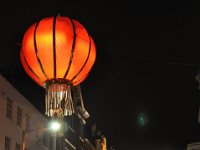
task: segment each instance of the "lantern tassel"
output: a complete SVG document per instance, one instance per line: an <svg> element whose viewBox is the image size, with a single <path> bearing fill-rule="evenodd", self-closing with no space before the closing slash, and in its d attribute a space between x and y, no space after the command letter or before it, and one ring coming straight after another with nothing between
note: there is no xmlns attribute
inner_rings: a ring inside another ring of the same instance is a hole
<svg viewBox="0 0 200 150"><path fill-rule="evenodd" d="M69 87L67 84L54 83L47 86L46 91L45 100L46 112L45 112L47 116L52 116L50 117L57 116L69 116L73 114L74 112L73 101L72 101L70 85Z"/></svg>

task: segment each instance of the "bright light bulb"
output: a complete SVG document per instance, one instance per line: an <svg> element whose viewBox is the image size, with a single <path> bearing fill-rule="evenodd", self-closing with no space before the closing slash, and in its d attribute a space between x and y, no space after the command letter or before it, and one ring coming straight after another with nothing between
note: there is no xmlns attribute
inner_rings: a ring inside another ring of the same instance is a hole
<svg viewBox="0 0 200 150"><path fill-rule="evenodd" d="M50 128L52 129L50 130L57 131L60 129L60 124L59 123L54 121L53 123L52 121Z"/></svg>

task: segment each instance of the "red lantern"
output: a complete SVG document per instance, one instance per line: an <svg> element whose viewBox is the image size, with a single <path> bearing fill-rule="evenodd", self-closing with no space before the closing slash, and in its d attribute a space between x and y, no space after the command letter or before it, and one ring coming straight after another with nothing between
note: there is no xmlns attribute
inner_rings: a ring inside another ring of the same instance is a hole
<svg viewBox="0 0 200 150"><path fill-rule="evenodd" d="M93 40L84 27L78 21L71 19L67 17L62 17L59 16L55 17L49 17L45 18L34 24L29 27L25 33L23 38L22 47L20 52L20 56L22 64L27 74L35 81L46 89L46 114L49 116L61 115L62 116L70 115L74 112L72 98L71 100L70 86L75 86L81 83L88 75L95 61L96 55L96 50L95 45Z"/></svg>

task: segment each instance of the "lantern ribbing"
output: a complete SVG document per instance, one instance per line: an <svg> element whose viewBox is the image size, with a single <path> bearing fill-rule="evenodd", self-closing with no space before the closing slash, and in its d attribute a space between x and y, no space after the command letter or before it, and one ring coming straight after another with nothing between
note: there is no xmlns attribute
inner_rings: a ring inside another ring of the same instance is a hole
<svg viewBox="0 0 200 150"><path fill-rule="evenodd" d="M73 101L71 95L71 87L79 84L85 80L89 73L95 61L96 55L96 48L93 40L84 27L78 21L65 17L56 16L54 17L50 17L44 18L30 26L24 34L20 56L22 64L26 72L36 83L45 88L46 92L45 97L46 115L51 116L65 116L74 114Z"/></svg>

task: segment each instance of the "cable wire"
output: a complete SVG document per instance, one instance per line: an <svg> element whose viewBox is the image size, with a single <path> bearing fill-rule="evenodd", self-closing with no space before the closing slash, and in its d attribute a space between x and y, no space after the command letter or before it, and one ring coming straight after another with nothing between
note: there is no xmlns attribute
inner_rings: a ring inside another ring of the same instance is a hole
<svg viewBox="0 0 200 150"><path fill-rule="evenodd" d="M177 65L191 67L200 67L200 65L194 64L185 63L177 62L169 61L165 60L161 60L145 57L131 54L127 52L123 52L122 50L118 49L109 48L98 43L97 46L98 46L103 49L106 50L111 51L109 52L113 52L117 54L129 57L138 59L139 60L154 62L165 63L173 65Z"/></svg>

